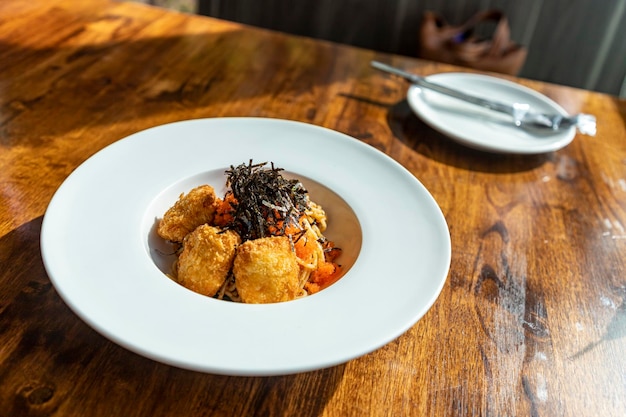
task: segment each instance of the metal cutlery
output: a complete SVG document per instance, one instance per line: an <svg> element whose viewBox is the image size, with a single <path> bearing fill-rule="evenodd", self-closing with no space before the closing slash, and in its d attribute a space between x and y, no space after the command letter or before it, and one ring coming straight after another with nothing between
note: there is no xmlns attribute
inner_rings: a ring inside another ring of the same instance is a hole
<svg viewBox="0 0 626 417"><path fill-rule="evenodd" d="M397 75L421 87L498 112L510 115L514 124L518 127L539 129L545 131L555 131L575 127L580 133L591 136L596 135L596 118L588 114L580 114L569 116L558 114L546 114L533 111L529 104L523 103L508 104L475 96L429 81L422 77L377 61L372 61L371 65L378 70Z"/></svg>

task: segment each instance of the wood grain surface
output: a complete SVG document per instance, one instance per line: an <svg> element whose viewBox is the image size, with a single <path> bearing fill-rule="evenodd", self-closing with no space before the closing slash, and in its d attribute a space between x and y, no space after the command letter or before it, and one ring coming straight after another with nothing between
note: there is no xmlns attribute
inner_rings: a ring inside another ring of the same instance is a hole
<svg viewBox="0 0 626 417"><path fill-rule="evenodd" d="M94 0L1 1L0 11L0 417L27 416L545 416L624 416L626 407L626 102L611 96L521 79L515 80L550 97L572 113L581 111L598 115L597 137L577 136L567 148L538 156L498 155L467 149L429 128L411 112L405 98L407 84L369 68L373 58L425 75L461 69L428 62L269 32L214 19L173 12L139 4ZM452 267L440 297L427 314L407 332L381 349L339 366L301 374L265 378L218 376L178 369L135 355L105 338L79 319L60 298L44 270L39 244L42 219L52 195L70 173L98 150L134 132L173 121L223 116L255 116L298 120L344 132L388 154L414 174L431 192L448 221L452 243Z"/></svg>

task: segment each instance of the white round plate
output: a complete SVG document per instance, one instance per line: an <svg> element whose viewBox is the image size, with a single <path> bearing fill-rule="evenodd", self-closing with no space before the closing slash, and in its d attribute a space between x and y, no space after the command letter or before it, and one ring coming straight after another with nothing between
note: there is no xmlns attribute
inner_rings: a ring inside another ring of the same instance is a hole
<svg viewBox="0 0 626 417"><path fill-rule="evenodd" d="M425 187L397 162L376 149L346 135L317 126L285 120L254 118L219 118L184 121L152 128L132 135L101 150L76 169L59 188L50 203L42 222L41 245L45 267L58 293L79 317L112 341L143 356L178 367L215 374L261 376L296 373L333 366L371 352L398 337L416 323L437 299L447 276L451 254L450 235L442 212ZM341 280L315 295L288 302L260 305L248 305L218 300L191 292L165 276L154 252L153 229L157 218L183 193L204 182L224 191L225 169L252 160L256 162L270 162L314 185L310 198L324 206L328 215L328 236L346 251L337 261L352 264ZM342 216L352 219L348 228L342 226Z"/></svg>
<svg viewBox="0 0 626 417"><path fill-rule="evenodd" d="M536 154L554 151L567 146L573 139L576 133L574 127L556 132L540 132L526 130L516 127L508 116L413 85L408 90L407 99L412 110L426 123L436 130L466 146L485 151L500 153L527 154ZM531 89L503 79L484 75L465 73L442 73L426 77L427 80L479 97L507 103L528 103L535 111L568 115L563 108L547 97Z"/></svg>

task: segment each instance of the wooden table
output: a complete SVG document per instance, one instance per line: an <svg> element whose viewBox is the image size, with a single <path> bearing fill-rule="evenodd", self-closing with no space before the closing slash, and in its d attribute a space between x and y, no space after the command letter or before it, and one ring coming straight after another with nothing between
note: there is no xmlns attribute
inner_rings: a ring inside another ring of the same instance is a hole
<svg viewBox="0 0 626 417"><path fill-rule="evenodd" d="M623 416L626 409L626 102L611 96L528 80L515 80L554 99L568 111L594 113L598 118L597 137L578 136L563 150L534 156L500 155L467 149L429 128L411 112L405 99L407 84L369 68L373 58L425 75L464 69L267 32L217 20L106 0L3 0L0 9L0 416L181 416L185 415L396 416ZM341 131L387 153L414 174L432 193L449 223L452 245L451 270L442 292L431 310L406 333L377 351L335 367L302 374L272 377L236 377L205 374L164 365L130 352L101 336L72 313L56 292L44 270L39 245L42 217L55 190L76 167L106 145L146 128L178 120L225 116L257 116L297 120Z"/></svg>

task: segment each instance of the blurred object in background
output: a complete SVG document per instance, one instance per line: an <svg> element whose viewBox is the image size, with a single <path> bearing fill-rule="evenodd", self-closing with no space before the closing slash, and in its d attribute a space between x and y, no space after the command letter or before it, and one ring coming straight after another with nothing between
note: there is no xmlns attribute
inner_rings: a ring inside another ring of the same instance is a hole
<svg viewBox="0 0 626 417"><path fill-rule="evenodd" d="M496 9L491 9L476 13L462 25L450 25L442 15L429 11L424 12L419 34L420 41L418 53L418 57L425 59L482 70L512 75L518 75L524 64L528 52L526 48L511 40L508 19L504 13ZM485 34L480 34L480 28L487 26L492 26Z"/></svg>
<svg viewBox="0 0 626 417"><path fill-rule="evenodd" d="M205 15L289 33L358 46L378 51L410 56L415 56L419 48L419 30L424 11L432 11L446 17L451 25L459 25L480 10L496 8L506 13L510 26L510 39L529 49L524 65L518 75L522 77L619 95L626 75L626 1L573 0L565 2L540 0L426 0L422 1L392 0L197 0L199 14Z"/></svg>
<svg viewBox="0 0 626 417"><path fill-rule="evenodd" d="M605 1L599 7L597 0L571 0L564 9L559 2L540 0L517 1L511 0L435 0L417 1L395 0L141 0L133 0L140 2L190 13L195 13L298 35L312 37L400 55L415 56L419 48L419 31L424 12L432 11L446 17L452 25L460 25L479 10L497 7L506 14L510 27L510 39L529 50L523 66L517 75L526 78L587 89L624 97L626 93L626 60L626 41L626 1Z"/></svg>

